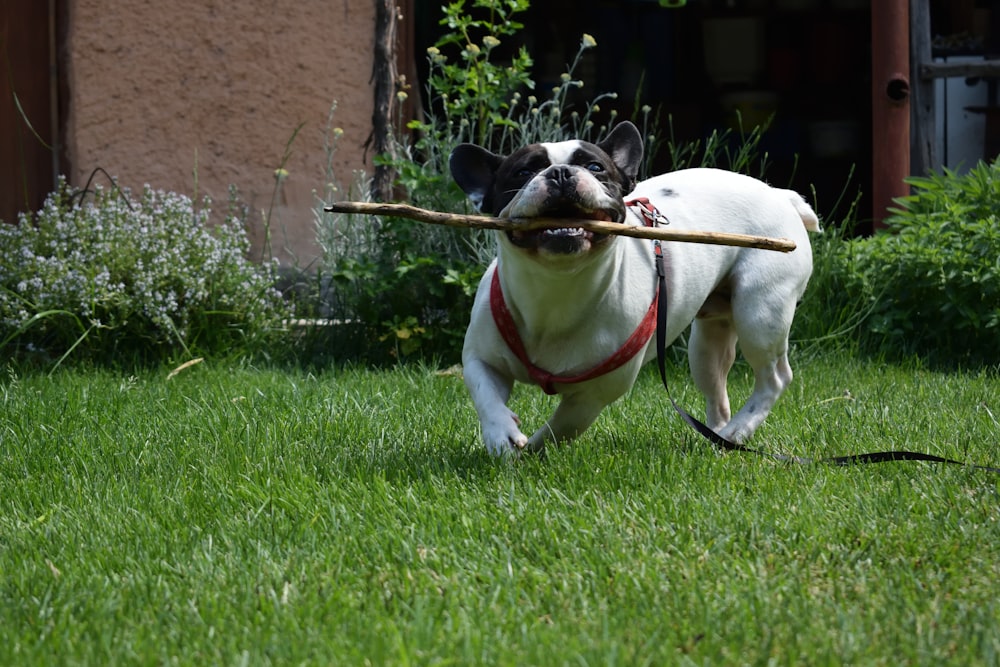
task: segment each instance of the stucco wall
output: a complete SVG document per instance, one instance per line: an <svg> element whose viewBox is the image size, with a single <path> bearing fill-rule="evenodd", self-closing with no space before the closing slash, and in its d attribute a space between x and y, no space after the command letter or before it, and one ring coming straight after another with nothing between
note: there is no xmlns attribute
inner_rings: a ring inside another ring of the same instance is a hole
<svg viewBox="0 0 1000 667"><path fill-rule="evenodd" d="M322 190L326 159L322 139L331 105L337 103L333 123L344 130L333 164L337 179L348 184L354 170L371 168L362 163L363 144L370 130L373 101L369 79L372 68L375 10L372 0L298 0L292 3L269 0L155 2L151 0L70 0L67 43L69 90L67 145L73 183L82 185L95 167L101 167L135 190L147 182L155 188L194 194L197 163L197 195L208 194L216 203L215 210L225 210L229 184L237 185L244 200L253 207L253 233L256 249L261 247L263 227L261 212L269 207L275 182L274 173L298 124L305 123L292 145L282 192L272 217L272 245L284 264L308 264L316 255L313 212L315 190Z"/></svg>

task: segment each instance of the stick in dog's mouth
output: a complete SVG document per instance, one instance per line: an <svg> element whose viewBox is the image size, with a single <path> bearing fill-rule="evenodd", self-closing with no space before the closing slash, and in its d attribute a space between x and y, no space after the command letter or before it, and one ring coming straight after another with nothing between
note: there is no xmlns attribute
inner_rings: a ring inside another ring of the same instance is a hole
<svg viewBox="0 0 1000 667"><path fill-rule="evenodd" d="M569 240L574 239L588 240L591 244L599 244L609 239L610 235L591 232L581 227L551 227L534 230L515 230L507 232L508 239L516 246L526 248L538 246L541 242L550 243L559 239Z"/></svg>
<svg viewBox="0 0 1000 667"><path fill-rule="evenodd" d="M609 223L622 223L617 217L618 212L613 210L588 210L573 206L544 211L536 218L511 219L513 224L536 223L526 229L513 228L507 231L508 238L516 245L523 247L536 245L540 239L572 238L579 237L596 245L610 239L610 234L597 232L573 225L582 221L591 221ZM534 226L543 220L542 226ZM560 224L564 219L566 224Z"/></svg>
<svg viewBox="0 0 1000 667"><path fill-rule="evenodd" d="M458 214L432 211L405 204L392 203L352 202L333 202L324 207L324 211L336 213L389 216L406 218L430 224L477 229L499 230L508 232L515 228L520 231L547 228L584 226L595 234L614 234L637 238L679 242L748 247L787 253L796 249L796 244L789 239L720 232L672 229L668 227L654 227L636 226L597 220L558 220L547 218L513 218L503 219L490 216Z"/></svg>

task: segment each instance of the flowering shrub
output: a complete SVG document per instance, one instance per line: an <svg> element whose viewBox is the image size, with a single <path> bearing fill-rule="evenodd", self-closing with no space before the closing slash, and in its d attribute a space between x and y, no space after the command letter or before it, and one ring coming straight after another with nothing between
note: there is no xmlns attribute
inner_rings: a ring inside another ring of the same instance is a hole
<svg viewBox="0 0 1000 667"><path fill-rule="evenodd" d="M584 34L574 58L554 88L534 95L536 85L530 74L534 61L522 45L508 62L499 62L496 50L506 38L513 41L524 26L513 18L530 7L528 0L474 0L470 9L462 2L443 5L441 24L449 29L427 52L429 70L424 118L410 121L406 126L412 133L412 145L400 136L396 160L382 155L376 159L391 166L398 175L398 182L413 204L431 209L461 212L468 211L465 195L451 180L447 161L453 148L463 142L475 143L505 155L528 143L582 139L599 142L617 119L617 109L608 110L609 123L595 124L594 119L601 111L599 103L619 97L613 92L605 93L573 110L573 100L585 83L574 75L586 52L598 46L592 35ZM644 110L642 126L647 124L649 108ZM477 10L484 18L473 18L471 10ZM648 147L655 145L655 138L649 136Z"/></svg>
<svg viewBox="0 0 1000 667"><path fill-rule="evenodd" d="M182 349L221 350L237 342L249 345L261 340L291 313L274 286L275 265L256 267L246 259L249 244L244 227L245 214L232 197L228 214L219 226L209 225L210 202L206 199L199 208L188 196L145 188L137 202L128 190L98 188L83 204L62 182L36 215L22 215L18 225L0 225L0 348L13 344L62 355L74 350L99 355L130 353L145 357L170 355Z"/></svg>

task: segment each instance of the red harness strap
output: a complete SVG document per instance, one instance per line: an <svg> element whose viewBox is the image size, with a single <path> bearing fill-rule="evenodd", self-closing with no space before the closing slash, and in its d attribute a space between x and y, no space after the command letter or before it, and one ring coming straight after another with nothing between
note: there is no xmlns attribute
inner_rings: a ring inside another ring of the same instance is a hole
<svg viewBox="0 0 1000 667"><path fill-rule="evenodd" d="M586 381L608 373L624 365L643 349L656 330L657 300L655 292L653 300L645 316L637 328L619 350L596 366L580 374L571 376L559 376L542 369L533 363L528 356L512 316L505 302L499 278L499 271L495 270L491 286L490 303L493 318L501 335L510 349L527 370L532 380L540 386L546 394L556 394L554 383L571 384Z"/></svg>
<svg viewBox="0 0 1000 667"><path fill-rule="evenodd" d="M669 220L653 205L647 197L639 197L625 202L626 207L632 209L641 219L644 225L648 227L655 227L661 224L669 224Z"/></svg>
<svg viewBox="0 0 1000 667"><path fill-rule="evenodd" d="M531 379L541 387L544 392L551 395L557 393L554 384L571 384L586 381L611 372L625 364L644 348L656 330L658 306L658 292L654 290L653 300L644 317L637 328L625 342L622 347L598 365L585 372L572 376L562 376L556 375L537 366L530 360L510 311L506 304L500 282L499 267L495 270L491 285L490 298L491 312L499 332L510 349L527 370ZM659 212L644 199L626 202L626 206L639 206L641 211L640 216L646 226L655 226Z"/></svg>

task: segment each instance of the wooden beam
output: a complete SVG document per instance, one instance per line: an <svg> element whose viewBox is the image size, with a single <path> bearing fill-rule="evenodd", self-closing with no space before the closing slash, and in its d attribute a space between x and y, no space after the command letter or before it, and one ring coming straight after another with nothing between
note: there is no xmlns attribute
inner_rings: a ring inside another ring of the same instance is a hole
<svg viewBox="0 0 1000 667"><path fill-rule="evenodd" d="M1000 60L986 60L978 62L929 62L925 61L920 64L917 70L920 78L924 80L933 80L939 78L945 78L1000 77Z"/></svg>
<svg viewBox="0 0 1000 667"><path fill-rule="evenodd" d="M872 122L873 144L873 224L876 229L884 226L883 220L896 198L907 195L910 189L904 180L910 173L910 95L909 0L877 0L871 6L872 36Z"/></svg>
<svg viewBox="0 0 1000 667"><path fill-rule="evenodd" d="M937 153L936 136L936 92L934 79L923 76L922 68L932 62L932 51L929 0L910 0L910 53L911 71L921 73L912 85L911 114L911 173L915 175L925 175L940 166L940 157Z"/></svg>
<svg viewBox="0 0 1000 667"><path fill-rule="evenodd" d="M399 11L394 0L376 0L376 17L373 68L371 78L374 90L374 102L372 120L372 131L364 145L366 154L370 147L376 155L392 155L393 120L397 103L398 74L397 69L397 28ZM387 201L393 198L394 169L383 164L375 167L370 189L370 196L377 201Z"/></svg>

